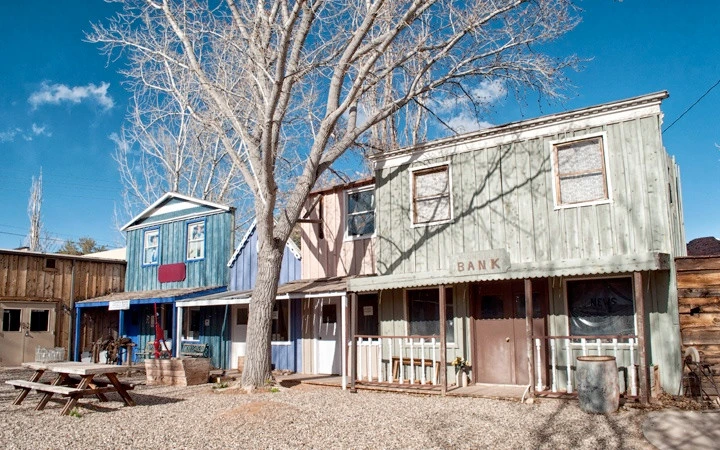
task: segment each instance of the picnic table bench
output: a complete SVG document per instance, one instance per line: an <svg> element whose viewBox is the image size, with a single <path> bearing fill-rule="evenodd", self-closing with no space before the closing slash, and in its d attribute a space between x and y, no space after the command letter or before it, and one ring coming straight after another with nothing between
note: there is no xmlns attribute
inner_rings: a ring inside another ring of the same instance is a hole
<svg viewBox="0 0 720 450"><path fill-rule="evenodd" d="M67 402L61 411L62 415L67 415L81 398L88 396L97 396L100 401L107 401L106 392L118 392L126 406L136 406L134 402L127 391L134 389L133 385L122 383L117 378L118 365L75 362L43 363L34 362L30 363L23 363L24 367L36 370L29 380L9 380L5 383L21 390L12 405L20 405L32 389L44 395L35 409L43 410L51 398L56 394L67 397ZM58 374L50 384L39 381L46 370ZM66 385L72 375L79 375L81 380L75 385ZM108 378L108 382L94 380L94 375L102 375Z"/></svg>

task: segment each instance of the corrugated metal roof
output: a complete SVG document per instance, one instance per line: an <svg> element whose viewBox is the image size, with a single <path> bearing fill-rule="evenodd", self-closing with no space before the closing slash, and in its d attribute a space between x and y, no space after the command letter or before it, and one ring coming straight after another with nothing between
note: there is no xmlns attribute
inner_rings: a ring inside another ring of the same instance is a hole
<svg viewBox="0 0 720 450"><path fill-rule="evenodd" d="M492 281L534 278L581 276L622 273L641 271L670 270L670 254L652 252L635 255L619 255L602 258L583 259L556 261L546 261L538 263L513 263L507 272L486 274L478 273L468 275L452 273L448 270L418 273L361 277L353 278L348 280L348 292L363 292L393 289L432 286L482 281Z"/></svg>
<svg viewBox="0 0 720 450"><path fill-rule="evenodd" d="M103 296L76 302L76 306L81 307L86 304L106 304L112 301L162 299L171 299L178 300L189 297L194 297L205 292L214 294L221 290L225 291L226 287L222 286L215 286L213 287L200 287L188 288L162 289L143 291L133 291L113 293Z"/></svg>

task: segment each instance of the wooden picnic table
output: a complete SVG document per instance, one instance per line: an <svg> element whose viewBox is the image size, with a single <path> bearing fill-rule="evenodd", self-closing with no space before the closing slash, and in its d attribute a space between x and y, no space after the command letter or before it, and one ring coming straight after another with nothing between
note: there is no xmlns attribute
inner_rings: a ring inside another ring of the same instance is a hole
<svg viewBox="0 0 720 450"><path fill-rule="evenodd" d="M117 377L117 371L121 366L110 364L102 364L78 362L28 362L21 365L35 371L29 380L9 380L5 383L12 385L17 389L21 389L12 405L20 405L32 389L44 395L35 409L42 410L55 393L69 398L60 414L67 415L82 397L95 395L100 401L107 401L106 392L117 392L127 406L135 406L135 403L127 391L133 389L132 385L122 384ZM46 371L57 374L50 384L40 382L41 378ZM72 376L80 376L79 381L68 386L67 383L72 380ZM105 376L109 382L100 381L93 378L97 375Z"/></svg>

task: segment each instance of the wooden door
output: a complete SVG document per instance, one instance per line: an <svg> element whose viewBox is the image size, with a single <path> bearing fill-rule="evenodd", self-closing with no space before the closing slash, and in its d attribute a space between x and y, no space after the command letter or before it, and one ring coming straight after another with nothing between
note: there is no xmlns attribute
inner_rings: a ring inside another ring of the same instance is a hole
<svg viewBox="0 0 720 450"><path fill-rule="evenodd" d="M473 371L475 382L498 384L527 384L529 380L527 360L527 349L524 286L522 281L479 283L473 286L472 306L473 328ZM533 285L535 308L533 324L534 334L543 335L545 330L544 314L546 301L546 283L538 282Z"/></svg>
<svg viewBox="0 0 720 450"><path fill-rule="evenodd" d="M37 347L51 349L55 347L55 327L56 316L55 311L56 303L11 302L0 303L0 311L2 315L0 333L0 365L7 366L15 366L25 362L35 361Z"/></svg>
<svg viewBox="0 0 720 450"><path fill-rule="evenodd" d="M319 374L339 374L341 367L341 342L339 318L340 314L339 302L337 298L316 299L317 328L316 332L315 361L314 373Z"/></svg>

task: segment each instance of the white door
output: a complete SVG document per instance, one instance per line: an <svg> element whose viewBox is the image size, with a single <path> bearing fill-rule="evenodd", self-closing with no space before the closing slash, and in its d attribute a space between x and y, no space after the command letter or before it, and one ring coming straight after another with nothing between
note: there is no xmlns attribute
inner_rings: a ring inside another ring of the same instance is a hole
<svg viewBox="0 0 720 450"><path fill-rule="evenodd" d="M339 299L334 298L330 299L317 299L315 311L317 320L317 326L315 338L316 345L315 352L315 364L314 366L316 374L340 374L341 364L341 350L340 346L341 332Z"/></svg>
<svg viewBox="0 0 720 450"><path fill-rule="evenodd" d="M231 337L232 341L231 350L231 369L238 369L238 358L244 358L246 353L246 345L247 329L249 305L234 305L232 311L232 333Z"/></svg>
<svg viewBox="0 0 720 450"><path fill-rule="evenodd" d="M17 366L24 362L34 361L37 347L48 348L55 348L55 303L13 302L2 302L0 306L0 310L2 314L0 332L0 366Z"/></svg>

